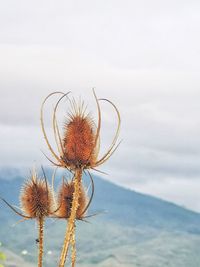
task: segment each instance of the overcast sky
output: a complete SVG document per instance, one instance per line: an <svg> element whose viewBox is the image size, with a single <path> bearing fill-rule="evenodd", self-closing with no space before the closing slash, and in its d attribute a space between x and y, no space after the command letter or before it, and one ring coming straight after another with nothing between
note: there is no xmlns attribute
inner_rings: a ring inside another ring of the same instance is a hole
<svg viewBox="0 0 200 267"><path fill-rule="evenodd" d="M120 137L123 141L113 157L100 169L110 174L105 178L127 187L166 199L200 212L200 50L200 1L170 0L166 1L102 0L69 1L37 0L32 1L18 0L0 1L0 146L0 166L24 166L29 169L35 163L47 163L40 151L48 152L42 136L39 121L39 108L44 97L50 92L61 90L65 92L70 90L75 97L81 96L88 104L88 108L96 117L96 108L91 88L95 86L98 97L111 99L118 107L121 113L122 121ZM102 138L102 155L111 141L116 124L116 116L107 104L102 104L103 115Z"/></svg>

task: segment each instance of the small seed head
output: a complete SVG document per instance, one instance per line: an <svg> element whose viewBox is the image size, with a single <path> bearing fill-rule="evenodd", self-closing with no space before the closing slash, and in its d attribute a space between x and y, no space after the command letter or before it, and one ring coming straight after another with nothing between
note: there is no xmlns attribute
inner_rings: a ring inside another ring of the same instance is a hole
<svg viewBox="0 0 200 267"><path fill-rule="evenodd" d="M30 180L29 180L23 185L20 197L21 207L24 213L28 216L32 218L39 218L47 216L49 216L52 211L53 207L53 200L52 193L48 184L43 180L32 176Z"/></svg>
<svg viewBox="0 0 200 267"><path fill-rule="evenodd" d="M57 212L57 216L61 218L65 218L67 219L70 217L72 204L74 189L74 185L73 181L67 182L66 180L62 185L59 190L57 200L58 198L58 206L59 208ZM83 186L84 185L80 185L80 193L78 202L79 204L76 214L76 219L82 219L84 216L86 212L85 209L87 205L88 201L85 190Z"/></svg>

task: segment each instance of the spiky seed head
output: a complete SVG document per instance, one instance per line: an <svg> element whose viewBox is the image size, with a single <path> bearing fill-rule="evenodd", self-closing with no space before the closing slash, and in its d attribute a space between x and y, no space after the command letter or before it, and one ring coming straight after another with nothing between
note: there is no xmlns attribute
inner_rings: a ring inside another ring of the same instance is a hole
<svg viewBox="0 0 200 267"><path fill-rule="evenodd" d="M43 217L48 216L51 214L53 207L53 199L52 192L48 184L45 180L32 176L31 179L27 180L24 184L21 191L20 197L21 207L24 213L28 216L32 218L38 218L38 219Z"/></svg>
<svg viewBox="0 0 200 267"><path fill-rule="evenodd" d="M63 144L64 152L63 159L72 169L78 167L82 167L93 166L96 161L97 157L97 151L96 147L97 145L95 141L96 135L96 129L94 123L90 117L86 116L82 113L75 113L70 117L68 121L65 125L65 131L63 140Z"/></svg>
<svg viewBox="0 0 200 267"><path fill-rule="evenodd" d="M57 198L58 202L58 206L59 208L57 212L57 216L61 218L65 218L67 219L70 217L72 204L74 189L74 182L72 181L69 182L65 180L59 189ZM76 214L76 219L82 219L84 216L86 212L85 209L87 205L88 201L88 199L84 188L82 184L80 186L80 190L79 199L78 201L79 205Z"/></svg>

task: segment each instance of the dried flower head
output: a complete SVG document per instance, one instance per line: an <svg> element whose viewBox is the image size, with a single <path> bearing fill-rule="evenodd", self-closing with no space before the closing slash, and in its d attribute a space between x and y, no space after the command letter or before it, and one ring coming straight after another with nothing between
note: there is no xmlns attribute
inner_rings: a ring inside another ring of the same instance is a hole
<svg viewBox="0 0 200 267"><path fill-rule="evenodd" d="M71 213L72 204L74 191L74 184L73 180L69 181L64 181L63 183L60 187L58 193L57 199L58 207L59 207L57 212L56 213L57 217L60 218L68 219L70 217ZM78 204L79 202L78 208L76 212L76 219L78 219L80 220L84 218L87 208L88 203L88 199L84 188L82 184L81 183L79 190L80 190Z"/></svg>
<svg viewBox="0 0 200 267"><path fill-rule="evenodd" d="M36 218L47 217L53 212L53 200L52 193L48 184L46 180L38 178L34 175L32 175L31 179L26 181L22 188L20 198L21 208L26 215L32 218Z"/></svg>
<svg viewBox="0 0 200 267"><path fill-rule="evenodd" d="M120 122L120 115L118 110L116 106L110 101L106 99L97 99L94 89L93 92L97 106L98 114L98 120L97 127L89 114L86 114L86 108L83 102L78 104L74 99L70 101L71 107L67 115L67 119L65 122L64 132L63 136L61 136L56 117L58 107L60 103L69 93L65 94L61 92L56 92L52 93L46 97L42 104L41 111L41 123L43 134L49 149L57 162L55 162L48 158L55 166L62 167L72 170L79 168L86 169L94 169L106 161L112 154L116 149L118 145L116 145L117 139L119 134ZM118 122L117 128L112 142L108 150L101 159L98 159L99 149L99 145L101 122L101 112L100 108L99 101L105 101L112 105L117 114ZM46 102L51 96L56 94L60 94L62 95L57 102L54 109L52 117L52 122L54 134L55 139L58 151L58 154L54 151L48 139L45 129L43 116L43 112L44 106Z"/></svg>
<svg viewBox="0 0 200 267"><path fill-rule="evenodd" d="M95 134L95 131L94 126L92 122L89 118L82 116L76 116L67 123L65 125L65 132L63 142L63 154L61 157L63 161L73 168L73 166L93 166L96 160Z"/></svg>
<svg viewBox="0 0 200 267"><path fill-rule="evenodd" d="M5 200L1 198L13 211L25 219L39 219L47 217L51 215L54 211L53 209L54 207L52 192L49 185L48 184L47 179L38 178L36 172L34 171L31 176L31 178L26 181L22 187L20 196L21 212L17 210L10 204Z"/></svg>

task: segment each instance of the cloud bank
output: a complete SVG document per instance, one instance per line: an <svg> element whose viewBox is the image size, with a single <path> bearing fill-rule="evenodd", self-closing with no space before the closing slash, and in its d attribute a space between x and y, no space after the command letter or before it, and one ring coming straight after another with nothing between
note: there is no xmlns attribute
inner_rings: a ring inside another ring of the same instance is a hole
<svg viewBox="0 0 200 267"><path fill-rule="evenodd" d="M113 156L100 170L110 173L106 178L124 186L167 199L200 211L198 191L200 176L200 108L199 104L200 94L200 80L199 76L200 62L199 48L200 44L199 30L200 20L198 13L200 5L198 1L169 1L165 3L158 1L122 1L58 1L36 1L32 3L22 0L16 4L13 0L11 5L2 2L0 13L0 71L1 75L0 86L1 97L0 114L0 128L1 166L32 166L33 162L46 162L40 150L47 151L40 129L39 112L42 99L50 92L59 90L72 91L75 98L81 95L96 118L96 109L91 88L95 86L98 97L111 99L119 108L122 118L121 137L123 141L119 148ZM102 104L103 116L101 156L112 139L116 125L114 113L106 104ZM47 119L47 126L50 132L50 124Z"/></svg>

